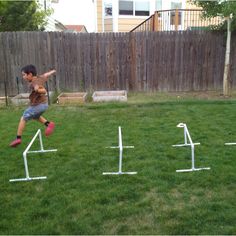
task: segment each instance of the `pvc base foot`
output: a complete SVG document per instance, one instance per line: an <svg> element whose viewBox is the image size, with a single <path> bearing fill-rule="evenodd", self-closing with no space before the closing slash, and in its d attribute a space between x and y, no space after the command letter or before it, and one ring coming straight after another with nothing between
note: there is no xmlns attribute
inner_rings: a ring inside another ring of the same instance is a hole
<svg viewBox="0 0 236 236"><path fill-rule="evenodd" d="M205 167L207 168L200 168L186 169L180 170L176 170L176 172L190 172L195 171L206 170L210 170L210 167Z"/></svg>
<svg viewBox="0 0 236 236"><path fill-rule="evenodd" d="M137 172L103 172L103 175L121 175L125 174L132 175L137 174Z"/></svg>
<svg viewBox="0 0 236 236"><path fill-rule="evenodd" d="M10 179L9 182L20 182L27 181L40 180L47 179L47 177L45 176L41 176L43 177L34 177L24 178L14 179Z"/></svg>
<svg viewBox="0 0 236 236"><path fill-rule="evenodd" d="M58 150L56 149L53 149L49 150L41 150L31 151L26 152L28 153L42 153L51 152L55 152Z"/></svg>

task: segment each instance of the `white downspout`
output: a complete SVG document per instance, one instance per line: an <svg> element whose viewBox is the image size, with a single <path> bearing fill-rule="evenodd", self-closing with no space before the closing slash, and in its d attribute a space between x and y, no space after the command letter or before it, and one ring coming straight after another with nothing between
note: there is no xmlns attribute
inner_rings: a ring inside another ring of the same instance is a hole
<svg viewBox="0 0 236 236"><path fill-rule="evenodd" d="M118 0L113 0L112 3L112 14L113 28L113 32L117 32L119 31L118 28L118 17L119 19L118 10Z"/></svg>
<svg viewBox="0 0 236 236"><path fill-rule="evenodd" d="M92 0L92 1L94 5L94 32L97 33L98 31L98 27L97 26L98 22L97 17L98 17L97 12L97 0Z"/></svg>
<svg viewBox="0 0 236 236"><path fill-rule="evenodd" d="M150 8L149 11L150 9L150 16L153 15L156 10L156 8L155 3L156 5L155 1L151 0L149 0L149 4Z"/></svg>
<svg viewBox="0 0 236 236"><path fill-rule="evenodd" d="M105 7L104 0L102 0L102 32L104 33L105 32L104 19L105 14L104 9Z"/></svg>

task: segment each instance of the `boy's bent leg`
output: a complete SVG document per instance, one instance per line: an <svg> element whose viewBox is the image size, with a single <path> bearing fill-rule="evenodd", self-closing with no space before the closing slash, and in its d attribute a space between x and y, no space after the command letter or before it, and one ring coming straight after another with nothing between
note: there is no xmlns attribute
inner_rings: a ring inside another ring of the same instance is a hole
<svg viewBox="0 0 236 236"><path fill-rule="evenodd" d="M18 136L22 136L22 134L26 124L26 122L23 117L20 119L20 121L18 126L17 135Z"/></svg>
<svg viewBox="0 0 236 236"><path fill-rule="evenodd" d="M18 126L17 137L17 138L10 143L10 144L11 147L15 147L19 145L20 143L21 145L21 138L23 131L25 127L26 122L23 117L20 119L20 121Z"/></svg>
<svg viewBox="0 0 236 236"><path fill-rule="evenodd" d="M39 122L43 124L44 124L48 121L42 116L41 115L38 119Z"/></svg>

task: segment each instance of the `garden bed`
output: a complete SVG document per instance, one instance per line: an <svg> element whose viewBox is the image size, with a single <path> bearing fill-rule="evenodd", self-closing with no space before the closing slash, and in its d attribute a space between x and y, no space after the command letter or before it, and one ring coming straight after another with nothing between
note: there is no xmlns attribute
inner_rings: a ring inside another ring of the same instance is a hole
<svg viewBox="0 0 236 236"><path fill-rule="evenodd" d="M0 97L0 105L5 105L6 103L6 97L4 96L5 97Z"/></svg>
<svg viewBox="0 0 236 236"><path fill-rule="evenodd" d="M29 96L31 94L27 93L22 93L15 96L16 97L11 98L11 102L15 105L28 105L30 103ZM49 97L52 98L53 94L53 93L51 90L49 93Z"/></svg>
<svg viewBox="0 0 236 236"><path fill-rule="evenodd" d="M80 104L85 103L87 95L87 93L85 92L75 92L71 93L61 93L57 98L57 103L60 104L64 105L65 104Z"/></svg>
<svg viewBox="0 0 236 236"><path fill-rule="evenodd" d="M25 105L29 104L30 100L29 102L29 93L23 93L19 94L12 98L11 100L14 105Z"/></svg>
<svg viewBox="0 0 236 236"><path fill-rule="evenodd" d="M119 101L127 101L127 91L125 90L120 90L118 91L95 91L92 96L94 102L102 102Z"/></svg>

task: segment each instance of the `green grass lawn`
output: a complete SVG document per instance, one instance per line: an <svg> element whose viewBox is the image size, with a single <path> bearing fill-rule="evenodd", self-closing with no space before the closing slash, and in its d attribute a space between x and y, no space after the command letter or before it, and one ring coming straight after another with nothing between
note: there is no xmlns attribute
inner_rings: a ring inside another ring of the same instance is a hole
<svg viewBox="0 0 236 236"><path fill-rule="evenodd" d="M24 107L0 107L0 234L124 234L236 234L236 153L236 146L225 146L224 142L236 142L236 98L226 99L219 97L197 97L192 94L130 94L127 103L105 103L97 104L89 103L79 106L64 106L52 105L44 116L56 122L55 134L47 138L43 137L45 149L57 147L58 153L29 154L28 161L30 176L48 176L47 180L9 183L9 179L25 177L22 154L38 128L45 129L36 122L29 122L24 133L22 145L14 149L8 146L16 134L16 128ZM186 123L193 141L202 143L195 148L196 167L211 167L211 170L185 173L176 173L177 169L191 169L191 153L189 147L177 148L172 147L173 144L184 143L183 129L175 127L180 122ZM105 147L118 145L118 126L122 126L123 146L135 145L134 149L124 149L123 171L137 171L138 175L103 176L103 171L118 171L118 149L109 149ZM36 141L33 148L39 148Z"/></svg>

